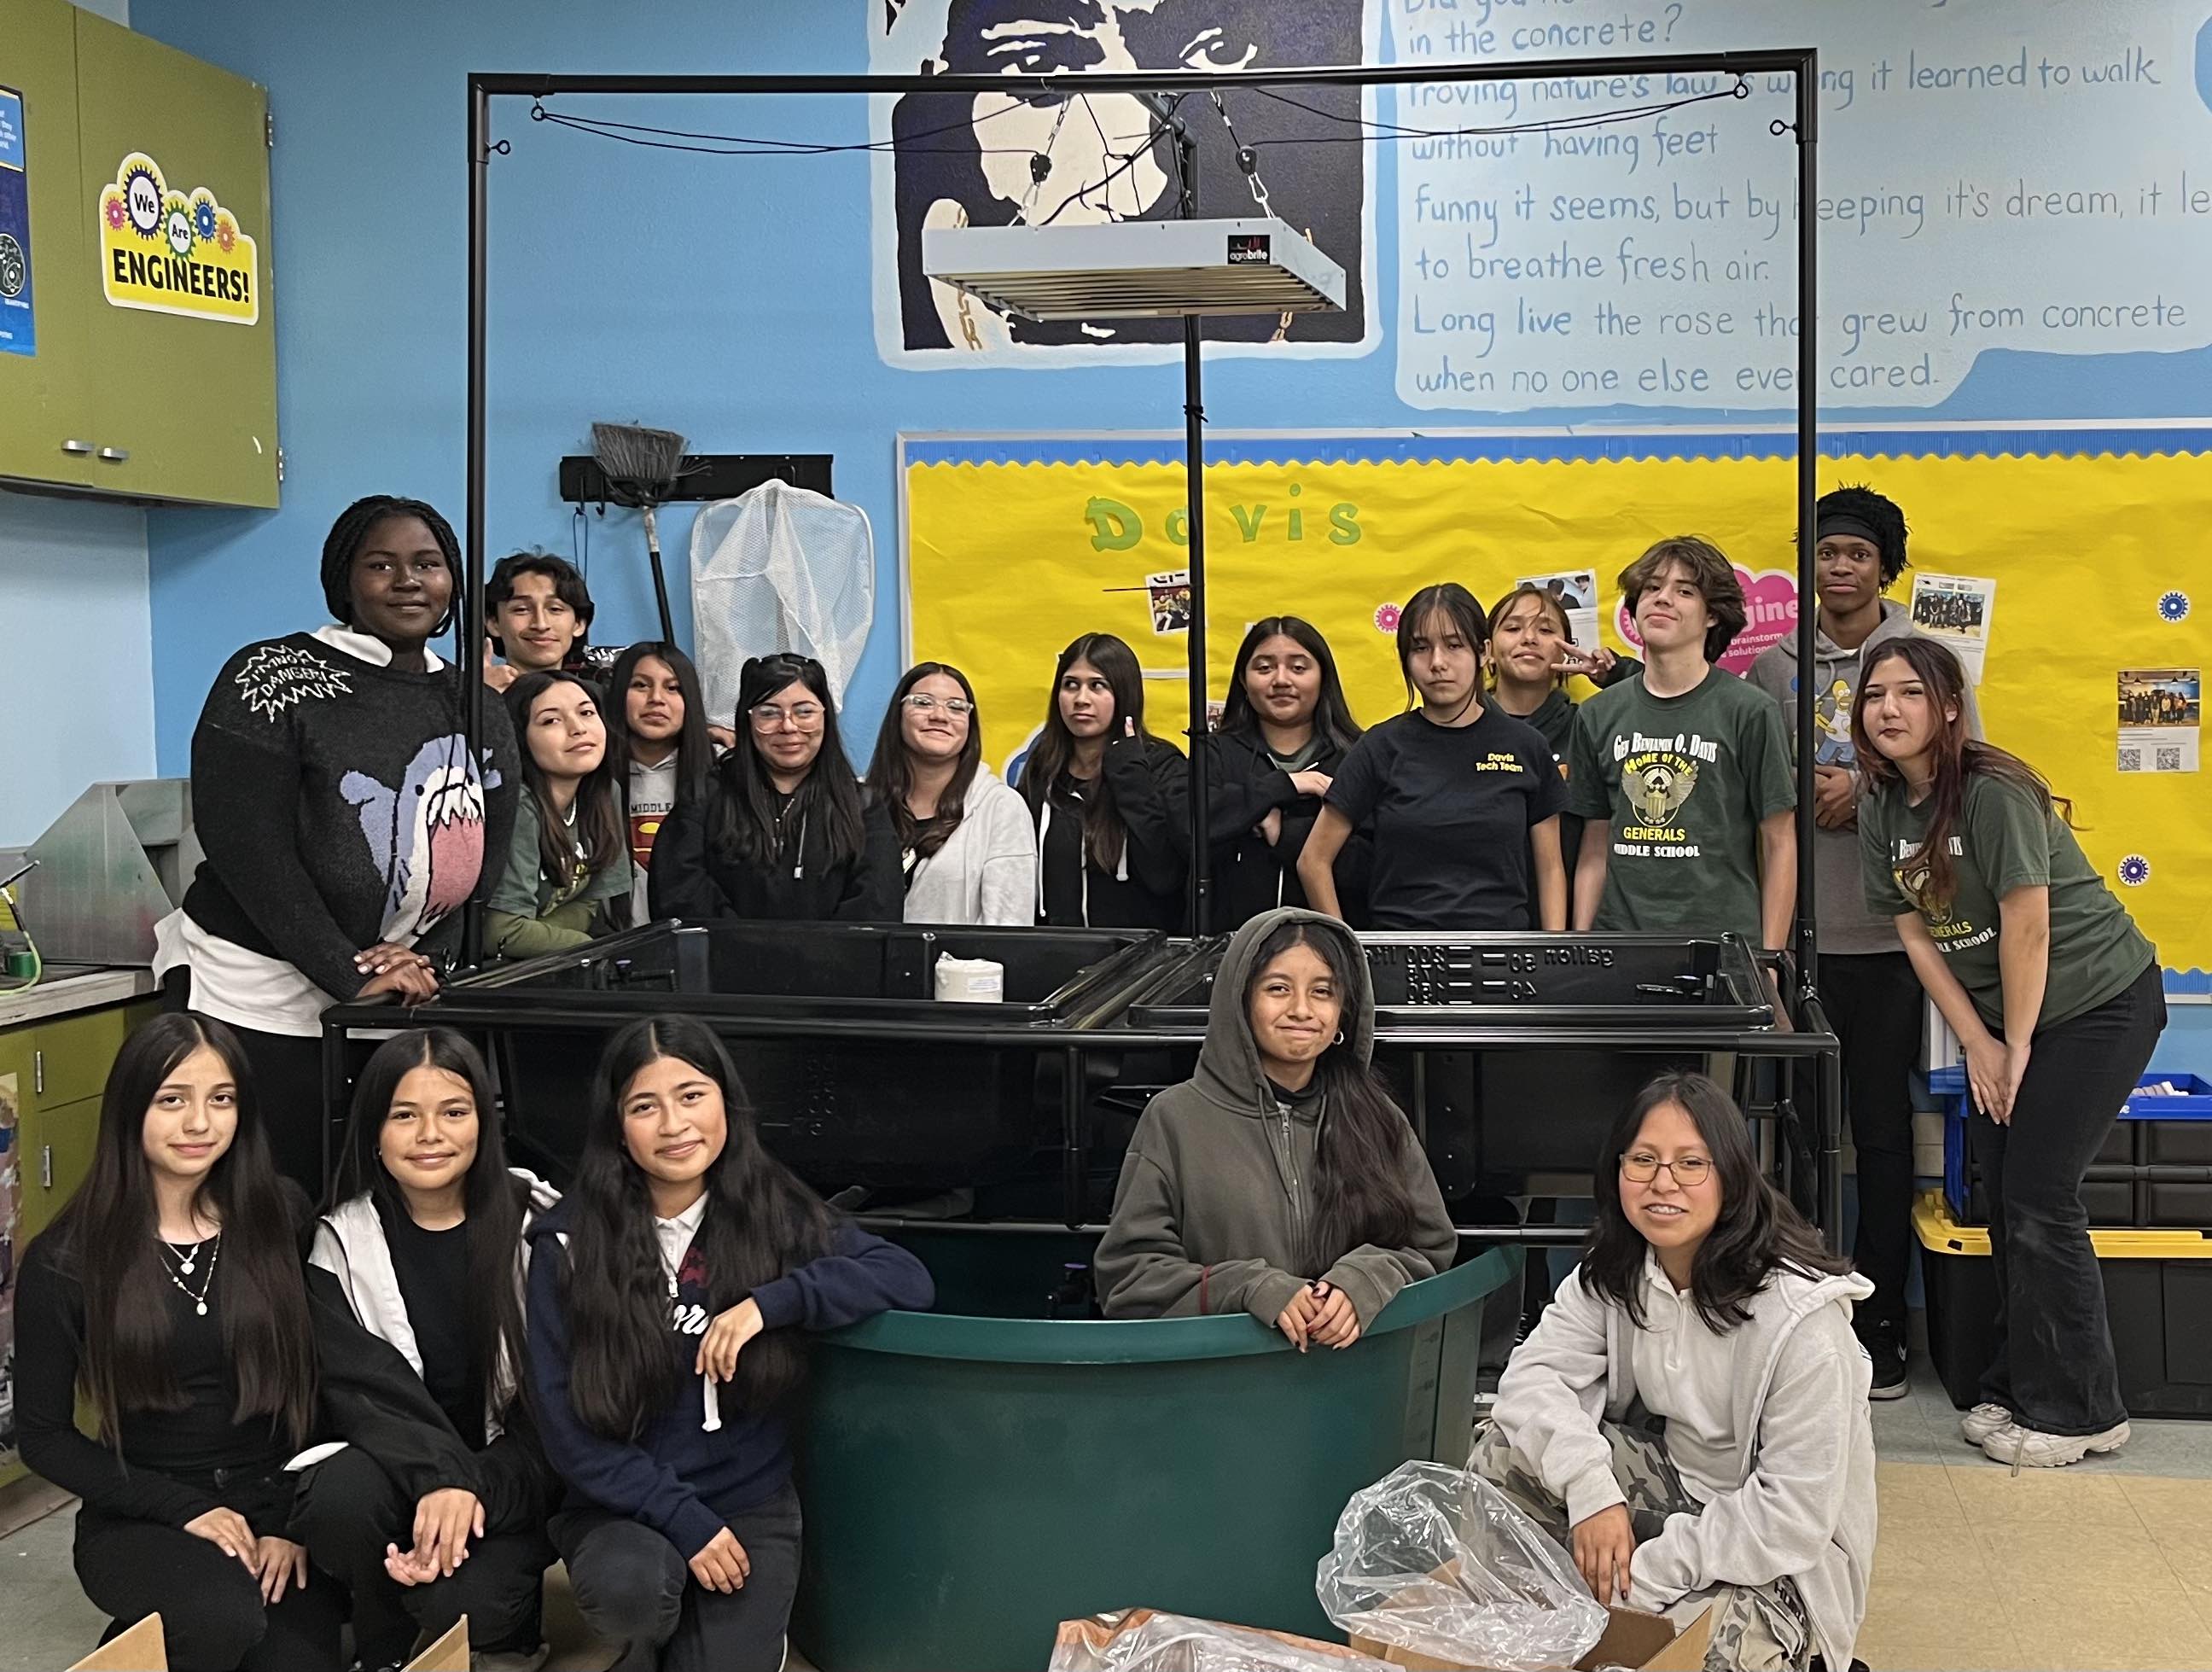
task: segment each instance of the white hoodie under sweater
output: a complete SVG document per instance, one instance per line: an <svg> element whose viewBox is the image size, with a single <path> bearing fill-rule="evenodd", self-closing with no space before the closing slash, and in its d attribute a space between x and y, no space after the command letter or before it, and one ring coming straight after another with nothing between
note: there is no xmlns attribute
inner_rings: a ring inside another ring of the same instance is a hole
<svg viewBox="0 0 2212 1672"><path fill-rule="evenodd" d="M1670 1515L1660 1536L1637 1547L1631 1560L1630 1606L1656 1611L1719 1584L1753 1586L1791 1576L1806 1604L1818 1650L1829 1667L1848 1666L1864 1611L1876 1535L1875 1457L1867 1400L1872 1366L1850 1328L1851 1304L1873 1293L1872 1283L1856 1274L1811 1277L1781 1272L1750 1304L1752 1319L1724 1335L1708 1328L1685 1298L1671 1312L1647 1289L1644 1340L1625 1309L1588 1292L1579 1270L1569 1277L1503 1374L1492 1414L1505 1439L1577 1523L1624 1500L1599 1422L1630 1419L1632 1406L1668 1420L1668 1454L1704 1511Z"/></svg>
<svg viewBox="0 0 2212 1672"><path fill-rule="evenodd" d="M904 902L904 921L915 923L1034 926L1037 920L1037 853L1030 811L1020 795L997 778L988 767L979 764L963 802L963 819L937 853L918 862Z"/></svg>
<svg viewBox="0 0 2212 1672"><path fill-rule="evenodd" d="M318 1221L308 1262L335 1275L360 1324L398 1350L420 1377L423 1372L421 1353L402 1295L382 1222L370 1197L365 1192L339 1205ZM497 1439L504 1430L499 1419L516 1390L518 1369L501 1357L487 1400L486 1442ZM521 1228L526 1238L530 1221L561 1200L557 1189L526 1169L510 1168L511 1176L528 1191L528 1200ZM517 1241L516 1280L519 1292L526 1283L527 1243Z"/></svg>

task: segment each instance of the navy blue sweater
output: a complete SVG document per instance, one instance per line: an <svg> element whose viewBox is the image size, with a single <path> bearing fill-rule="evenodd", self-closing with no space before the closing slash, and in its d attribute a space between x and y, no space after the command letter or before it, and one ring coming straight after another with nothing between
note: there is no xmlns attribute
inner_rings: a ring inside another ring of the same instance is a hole
<svg viewBox="0 0 2212 1672"><path fill-rule="evenodd" d="M719 1432L703 1429L704 1385L691 1366L711 1317L712 1284L696 1242L679 1270L668 1339L681 1374L677 1393L665 1408L649 1418L635 1442L611 1440L580 1422L570 1404L571 1344L559 1286L574 1204L570 1198L536 1219L529 1229L528 1347L545 1455L571 1489L569 1496L633 1518L661 1532L687 1560L705 1547L733 1516L780 1492L792 1472L789 1437L781 1417L722 1405ZM927 1310L935 1297L927 1269L910 1253L848 1224L839 1224L831 1252L752 1291L766 1328L833 1329L891 1309Z"/></svg>

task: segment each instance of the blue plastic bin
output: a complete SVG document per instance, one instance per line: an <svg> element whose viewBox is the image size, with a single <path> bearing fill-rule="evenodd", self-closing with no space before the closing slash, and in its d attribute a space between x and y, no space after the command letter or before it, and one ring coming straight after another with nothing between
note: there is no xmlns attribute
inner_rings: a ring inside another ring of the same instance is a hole
<svg viewBox="0 0 2212 1672"><path fill-rule="evenodd" d="M2180 1095L2132 1097L2121 1107L2113 1130L2092 1163L2093 1178L2100 1169L2134 1169L2180 1165L2212 1166L2212 1081L2194 1074L2159 1072L2154 1068L2140 1078L2139 1085L2172 1084ZM1966 1069L1963 1065L1937 1070L1928 1077L1930 1091L1945 1100L1944 1187L1945 1201L1955 1222L1967 1224L1972 1178L1966 1126L1972 1109Z"/></svg>

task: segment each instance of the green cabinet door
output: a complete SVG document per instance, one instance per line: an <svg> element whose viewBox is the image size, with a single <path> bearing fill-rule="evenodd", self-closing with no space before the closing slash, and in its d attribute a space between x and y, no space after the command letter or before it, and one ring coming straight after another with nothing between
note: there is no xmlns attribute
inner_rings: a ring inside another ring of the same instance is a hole
<svg viewBox="0 0 2212 1672"><path fill-rule="evenodd" d="M93 485L111 492L174 500L274 508L278 494L266 96L262 88L81 10L76 17L84 259L78 289L85 308L84 367L93 404Z"/></svg>
<svg viewBox="0 0 2212 1672"><path fill-rule="evenodd" d="M76 8L66 0L0 0L0 477L76 485L90 483L94 464L91 389L81 367L84 263L77 101Z"/></svg>
<svg viewBox="0 0 2212 1672"><path fill-rule="evenodd" d="M29 1114L18 1134L22 1152L17 1238L19 1247L49 1225L88 1175L97 1140L101 1099L95 1097L53 1106L40 1105Z"/></svg>

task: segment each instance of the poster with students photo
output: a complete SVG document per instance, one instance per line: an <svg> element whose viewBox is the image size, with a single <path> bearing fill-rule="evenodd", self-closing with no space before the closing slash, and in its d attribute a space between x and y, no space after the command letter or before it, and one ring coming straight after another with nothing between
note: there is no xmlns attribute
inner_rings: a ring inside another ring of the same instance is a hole
<svg viewBox="0 0 2212 1672"><path fill-rule="evenodd" d="M1916 572L1910 609L1913 623L1923 632L1943 641L1958 656L1970 683L1977 686L1982 683L1984 663L1990 632L1996 582L1990 579Z"/></svg>
<svg viewBox="0 0 2212 1672"><path fill-rule="evenodd" d="M1378 56L1382 0L865 0L872 72L1024 77L1024 91L973 97L926 93L872 101L874 247L876 337L886 363L914 368L986 366L1048 367L1121 360L1167 361L1181 354L1182 322L1174 319L1035 322L994 310L924 273L924 228L1057 225L1175 219L1180 211L1173 152L1154 106L1138 95L1037 92L1033 78L1059 72L1235 70L1358 63ZM1208 218L1275 215L1307 236L1346 273L1343 311L1207 319L1206 341L1292 356L1364 355L1380 340L1373 317L1373 144L1347 142L1371 114L1372 95L1355 88L1302 88L1281 95L1255 88L1183 99L1179 112L1196 142L1200 215ZM1249 147L1270 206L1263 210L1237 159Z"/></svg>
<svg viewBox="0 0 2212 1672"><path fill-rule="evenodd" d="M2201 669L2193 667L2121 671L2118 677L2118 722L2117 768L2123 773L2197 773L2200 769Z"/></svg>

